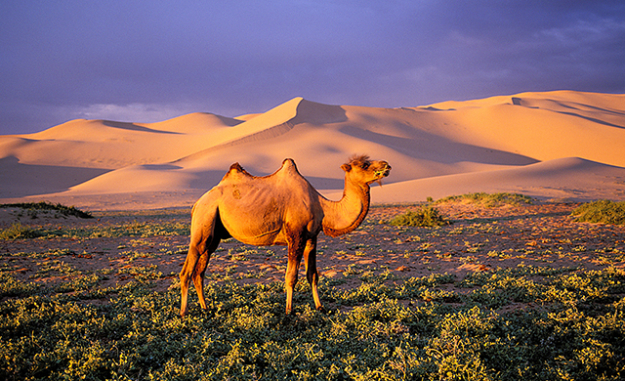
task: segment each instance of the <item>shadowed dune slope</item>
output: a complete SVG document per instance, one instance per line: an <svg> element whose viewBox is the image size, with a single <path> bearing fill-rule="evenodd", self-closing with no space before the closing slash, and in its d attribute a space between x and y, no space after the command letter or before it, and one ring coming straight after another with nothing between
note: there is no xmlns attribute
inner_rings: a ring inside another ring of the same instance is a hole
<svg viewBox="0 0 625 381"><path fill-rule="evenodd" d="M0 198L13 200L23 198L70 199L77 205L94 205L86 199L98 200L106 210L106 197L116 197L115 206L122 208L125 195L131 195L128 207L140 207L141 194L174 194L160 206L189 205L198 194L217 184L232 163L238 162L255 176L269 174L277 169L284 158L291 157L297 162L300 172L328 197L337 198L341 195L343 172L339 167L351 154L368 153L371 157L389 161L394 169L382 188L374 187L373 202L411 202L475 191L513 191L544 198L592 199L597 198L625 199L625 95L602 94L559 91L543 93L527 93L461 102L446 102L420 107L391 109L327 105L295 98L263 113L230 118L208 113L193 113L157 123L132 123L101 120L74 120L35 134L0 136Z"/></svg>

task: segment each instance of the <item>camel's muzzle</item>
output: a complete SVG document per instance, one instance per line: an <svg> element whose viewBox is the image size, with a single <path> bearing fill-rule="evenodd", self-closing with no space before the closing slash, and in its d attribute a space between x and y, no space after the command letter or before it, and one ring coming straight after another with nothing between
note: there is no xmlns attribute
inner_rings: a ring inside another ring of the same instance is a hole
<svg viewBox="0 0 625 381"><path fill-rule="evenodd" d="M384 163L383 167L382 168L375 171L375 175L378 179L383 177L387 177L390 173L391 167L388 163Z"/></svg>
<svg viewBox="0 0 625 381"><path fill-rule="evenodd" d="M379 169L374 172L375 180L381 187L382 185L382 178L385 177L389 176L391 168L391 167L388 163L384 162L382 168Z"/></svg>

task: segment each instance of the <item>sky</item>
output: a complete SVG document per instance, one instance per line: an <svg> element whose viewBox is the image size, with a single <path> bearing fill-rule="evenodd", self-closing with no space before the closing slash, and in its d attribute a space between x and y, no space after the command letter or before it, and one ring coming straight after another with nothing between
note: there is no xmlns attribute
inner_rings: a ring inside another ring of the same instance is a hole
<svg viewBox="0 0 625 381"><path fill-rule="evenodd" d="M525 0L181 0L172 1L156 0L48 0L0 0L0 135L35 133L76 118L103 119L132 122L154 122L193 112L208 112L230 117L265 111L296 97L327 104L379 107L416 107L449 100L458 101L533 91L569 90L625 94L625 1Z"/></svg>

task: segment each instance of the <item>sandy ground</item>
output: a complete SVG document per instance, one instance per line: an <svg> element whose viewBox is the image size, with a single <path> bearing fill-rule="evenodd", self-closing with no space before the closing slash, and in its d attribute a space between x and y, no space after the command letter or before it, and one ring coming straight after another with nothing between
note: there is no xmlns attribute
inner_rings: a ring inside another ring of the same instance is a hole
<svg viewBox="0 0 625 381"><path fill-rule="evenodd" d="M334 280L337 287L358 287L363 276L390 274L389 282L400 282L408 278L450 273L461 279L470 273L526 265L557 268L567 267L598 269L614 266L620 268L625 267L625 227L574 222L569 214L579 204L571 203L538 203L533 205L486 208L472 204L450 203L436 206L453 224L438 228L394 227L384 222L417 206L374 206L364 223L352 233L335 239L319 234L317 263L321 278ZM125 269L157 267L151 273L163 273L158 277L156 290L165 290L178 283L177 276L185 259L188 240L186 235L107 238L65 238L0 240L0 268L25 281L41 282L51 285L68 279L73 275L44 270L67 264L86 275L105 270L107 280L100 284L107 285L128 282L134 278L133 272ZM207 282L267 283L283 281L286 267L286 249L282 247L253 247L231 239L223 242L213 256L206 274ZM17 210L5 210L1 225L5 226L13 221L39 228L52 229L105 228L111 226L189 224L189 209L179 209L126 212L98 212L93 219L64 218L57 215L40 215L35 218L19 214ZM305 281L303 265L299 281Z"/></svg>

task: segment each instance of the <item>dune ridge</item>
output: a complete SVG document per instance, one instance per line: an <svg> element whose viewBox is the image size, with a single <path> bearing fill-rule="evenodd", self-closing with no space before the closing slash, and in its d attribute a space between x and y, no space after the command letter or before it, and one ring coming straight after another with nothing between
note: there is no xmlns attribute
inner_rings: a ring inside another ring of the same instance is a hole
<svg viewBox="0 0 625 381"><path fill-rule="evenodd" d="M101 120L73 120L35 134L0 136L0 201L43 199L87 206L94 209L188 206L202 193L218 183L233 162L238 162L254 175L266 175L276 170L284 158L292 157L301 171L327 197L336 199L341 197L343 172L339 167L352 154L364 153L389 161L394 169L382 188L374 187L373 202L412 202L475 191L511 191L542 198L584 200L600 198L625 200L625 95L557 91L541 93L526 93L460 102L452 101L417 107L385 108L327 105L296 97L263 113L232 118L200 111L155 123L136 123Z"/></svg>

